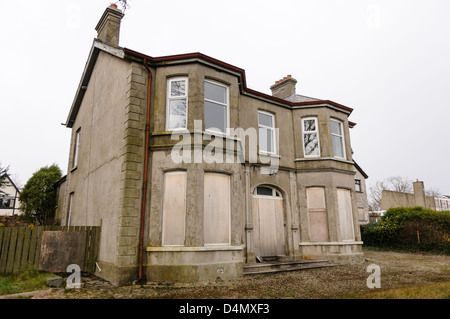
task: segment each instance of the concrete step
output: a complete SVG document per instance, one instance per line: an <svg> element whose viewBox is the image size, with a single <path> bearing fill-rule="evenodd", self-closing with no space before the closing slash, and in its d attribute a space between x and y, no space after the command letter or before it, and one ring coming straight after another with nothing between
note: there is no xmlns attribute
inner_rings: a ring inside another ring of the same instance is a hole
<svg viewBox="0 0 450 319"><path fill-rule="evenodd" d="M264 261L259 263L245 265L243 273L245 275L254 275L272 273L292 271L317 268L330 267L336 266L335 264L331 264L328 260L305 260L287 261L283 261L272 260L268 261Z"/></svg>

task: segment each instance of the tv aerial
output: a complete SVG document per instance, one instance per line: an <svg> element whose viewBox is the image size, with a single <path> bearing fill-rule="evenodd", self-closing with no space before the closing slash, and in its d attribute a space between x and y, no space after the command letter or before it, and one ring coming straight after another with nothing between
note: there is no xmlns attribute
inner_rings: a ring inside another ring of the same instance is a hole
<svg viewBox="0 0 450 319"><path fill-rule="evenodd" d="M121 9L124 16L125 14L126 9L130 7L131 6L127 3L131 0L120 0L118 2L117 0L114 4L118 5L122 8Z"/></svg>

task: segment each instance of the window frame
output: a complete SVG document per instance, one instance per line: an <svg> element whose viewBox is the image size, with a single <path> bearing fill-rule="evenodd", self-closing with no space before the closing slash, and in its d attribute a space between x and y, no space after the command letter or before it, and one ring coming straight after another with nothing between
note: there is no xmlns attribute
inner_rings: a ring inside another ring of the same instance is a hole
<svg viewBox="0 0 450 319"><path fill-rule="evenodd" d="M318 118L314 116L310 116L312 117L308 117L302 118L302 141L303 147L304 157L309 158L314 158L319 157L321 156L320 145L319 127L318 122ZM306 148L305 141L304 139L306 134L313 134L314 132L317 136L318 148L318 153L317 155L313 154L306 154ZM313 131L305 131L305 121L307 120L314 120L316 129Z"/></svg>
<svg viewBox="0 0 450 319"><path fill-rule="evenodd" d="M361 181L360 179L355 179L355 191L359 193L362 192Z"/></svg>
<svg viewBox="0 0 450 319"><path fill-rule="evenodd" d="M187 130L188 122L188 111L189 81L187 76L180 76L176 77L172 77L167 79L166 98L166 131L180 131ZM171 120L170 113L170 101L174 100L186 100L185 123L186 123L185 127L173 128L170 127ZM185 81L185 95L172 97L171 94L171 84L176 81Z"/></svg>
<svg viewBox="0 0 450 319"><path fill-rule="evenodd" d="M278 147L276 130L275 121L275 114L262 110L258 110L258 142L259 152L264 154L277 155L278 153ZM267 150L262 150L260 146L261 145L260 140L261 136L260 135L260 128L269 129L272 133L272 142L273 150L272 152ZM267 126L263 124L260 124L259 119L259 113L270 116L272 119L272 127Z"/></svg>
<svg viewBox="0 0 450 319"><path fill-rule="evenodd" d="M81 132L81 128L82 127L78 128L75 134L74 147L74 151L72 159L72 169L74 169L78 167L79 152L80 146Z"/></svg>
<svg viewBox="0 0 450 319"><path fill-rule="evenodd" d="M72 221L74 198L75 193L73 192L72 191L69 195L68 208L67 213L66 226L69 227L71 226Z"/></svg>
<svg viewBox="0 0 450 319"><path fill-rule="evenodd" d="M344 134L344 122L340 120L332 118L330 120L330 126L331 140L333 152L333 155L335 158L346 159L346 150ZM342 152L343 156L342 157L335 154L334 149L333 135L334 136L338 137L341 139L342 143ZM340 126L340 135L333 133L331 126L331 122L335 122L339 124Z"/></svg>
<svg viewBox="0 0 450 319"><path fill-rule="evenodd" d="M204 112L203 116L205 131L210 133L215 134L229 135L230 129L230 104L229 89L229 85L227 85L223 83L208 79L204 79L204 87L203 112ZM206 127L205 114L205 102L208 102L224 106L226 107L226 123L225 132L214 130L209 129ZM212 100L206 98L206 86L205 84L206 82L225 88L226 103L224 105L224 103Z"/></svg>

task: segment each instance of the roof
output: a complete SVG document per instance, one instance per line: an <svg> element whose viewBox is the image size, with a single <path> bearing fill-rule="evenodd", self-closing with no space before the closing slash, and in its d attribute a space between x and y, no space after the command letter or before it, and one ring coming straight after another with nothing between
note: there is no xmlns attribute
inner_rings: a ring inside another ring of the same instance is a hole
<svg viewBox="0 0 450 319"><path fill-rule="evenodd" d="M355 168L363 175L366 180L369 177L362 169L357 163L357 162L353 160Z"/></svg>
<svg viewBox="0 0 450 319"><path fill-rule="evenodd" d="M142 53L126 48L118 48L107 45L96 39L94 40L81 80L65 125L70 128L72 127L80 106L94 67L100 51L103 51L122 59L127 59L145 63L150 67L154 67L190 63L194 62L204 64L214 68L234 75L238 77L241 93L258 99L264 100L277 105L288 108L319 107L325 106L350 115L353 109L344 105L328 100L322 100L295 94L287 99L282 99L248 88L246 82L245 70L227 63L198 52L183 54L158 57L152 57ZM351 128L357 123L349 122Z"/></svg>

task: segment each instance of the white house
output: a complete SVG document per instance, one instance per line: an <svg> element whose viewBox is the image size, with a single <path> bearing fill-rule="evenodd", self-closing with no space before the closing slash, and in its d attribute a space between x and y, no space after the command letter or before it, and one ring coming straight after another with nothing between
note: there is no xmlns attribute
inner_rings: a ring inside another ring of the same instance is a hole
<svg viewBox="0 0 450 319"><path fill-rule="evenodd" d="M7 216L20 215L24 213L18 209L20 205L18 198L20 193L19 187L17 187L8 175L6 175L6 185L0 188L0 216Z"/></svg>

